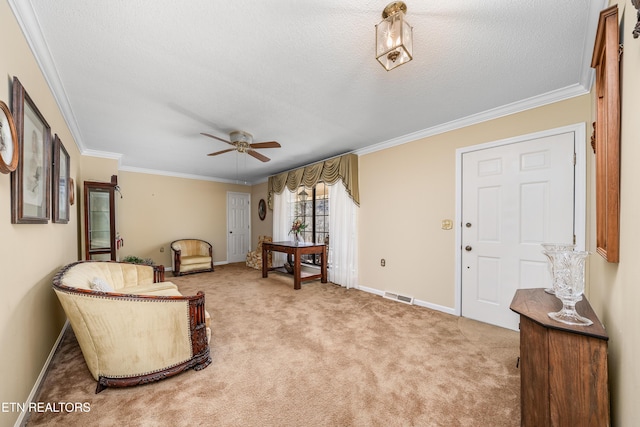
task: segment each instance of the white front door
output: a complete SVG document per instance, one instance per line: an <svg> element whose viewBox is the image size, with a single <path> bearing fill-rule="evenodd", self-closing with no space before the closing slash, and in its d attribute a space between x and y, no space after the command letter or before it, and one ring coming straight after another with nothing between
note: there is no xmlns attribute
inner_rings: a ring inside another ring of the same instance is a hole
<svg viewBox="0 0 640 427"><path fill-rule="evenodd" d="M464 153L462 157L461 270L462 291L461 314L466 317L511 329L518 330L518 316L509 309L515 291L520 288L547 287L549 282L546 257L541 253L541 242L573 243L574 239L575 132L558 134Z"/></svg>
<svg viewBox="0 0 640 427"><path fill-rule="evenodd" d="M246 260L246 255L249 249L251 232L250 217L250 194L246 193L227 192L227 262L231 263L236 262L241 262Z"/></svg>

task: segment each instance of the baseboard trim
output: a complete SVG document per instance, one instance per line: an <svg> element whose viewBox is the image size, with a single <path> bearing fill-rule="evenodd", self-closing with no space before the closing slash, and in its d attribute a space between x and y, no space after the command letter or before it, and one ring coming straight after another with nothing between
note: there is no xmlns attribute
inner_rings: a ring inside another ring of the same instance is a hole
<svg viewBox="0 0 640 427"><path fill-rule="evenodd" d="M59 335L50 352L48 357L45 362L37 379L29 395L26 400L27 404L33 402L40 388L41 384L45 377L51 362L61 342L65 332L69 326L69 322L67 318L64 324ZM25 417L30 413L25 411L26 412L21 412L14 425L14 427L18 427L22 426L25 421Z"/></svg>
<svg viewBox="0 0 640 427"><path fill-rule="evenodd" d="M414 298L413 304L422 307L431 309L453 315L458 316L455 312L454 308L443 306L420 300ZM364 286L360 285L355 288L357 289L383 297L385 292L376 289Z"/></svg>
<svg viewBox="0 0 640 427"><path fill-rule="evenodd" d="M374 294L382 297L384 294L384 292L373 288L366 287L366 286L359 285L355 288L357 289L366 292Z"/></svg>
<svg viewBox="0 0 640 427"><path fill-rule="evenodd" d="M450 307L443 306L436 304L430 303L425 301L419 300L414 299L414 305L416 305L427 308L442 312L453 315L460 317L455 313L455 309Z"/></svg>

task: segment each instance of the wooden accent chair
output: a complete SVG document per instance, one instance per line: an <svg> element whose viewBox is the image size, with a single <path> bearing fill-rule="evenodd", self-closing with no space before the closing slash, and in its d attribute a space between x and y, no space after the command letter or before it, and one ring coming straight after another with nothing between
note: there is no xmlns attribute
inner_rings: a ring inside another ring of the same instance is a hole
<svg viewBox="0 0 640 427"><path fill-rule="evenodd" d="M204 240L196 239L182 239L171 242L171 248L174 253L173 260L173 275L178 276L191 273L204 272L209 272L214 271L212 249L212 245Z"/></svg>
<svg viewBox="0 0 640 427"><path fill-rule="evenodd" d="M273 240L271 236L259 236L257 246L255 250L247 253L246 261L246 265L255 269L262 269L262 246L263 242L272 242ZM268 251L268 268L272 268L272 253Z"/></svg>

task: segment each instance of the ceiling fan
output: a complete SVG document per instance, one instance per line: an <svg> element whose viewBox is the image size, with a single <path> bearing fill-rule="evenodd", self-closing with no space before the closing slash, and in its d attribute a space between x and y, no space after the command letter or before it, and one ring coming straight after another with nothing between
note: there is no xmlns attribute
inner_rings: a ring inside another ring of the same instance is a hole
<svg viewBox="0 0 640 427"><path fill-rule="evenodd" d="M233 151L237 151L241 153L246 153L263 162L267 162L271 159L254 150L256 149L269 148L280 148L281 146L278 142L274 141L266 142L253 143L253 136L247 132L241 131L234 131L230 133L230 141L218 137L207 133L201 133L202 135L210 137L234 146L234 148L232 148L208 154L208 156L213 156Z"/></svg>

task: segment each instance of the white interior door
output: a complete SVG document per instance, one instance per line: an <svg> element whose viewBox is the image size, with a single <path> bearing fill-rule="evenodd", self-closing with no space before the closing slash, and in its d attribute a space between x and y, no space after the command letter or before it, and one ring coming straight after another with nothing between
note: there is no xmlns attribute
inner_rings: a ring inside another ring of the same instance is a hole
<svg viewBox="0 0 640 427"><path fill-rule="evenodd" d="M574 239L575 133L569 132L465 153L462 155L461 274L461 315L481 321L516 330L518 326L518 316L508 309L516 290L520 288L546 287L548 283L547 263L540 244L546 242L571 243Z"/></svg>
<svg viewBox="0 0 640 427"><path fill-rule="evenodd" d="M246 255L249 249L251 231L250 218L250 194L246 193L227 192L227 262L231 263L236 262L241 262L246 260Z"/></svg>

